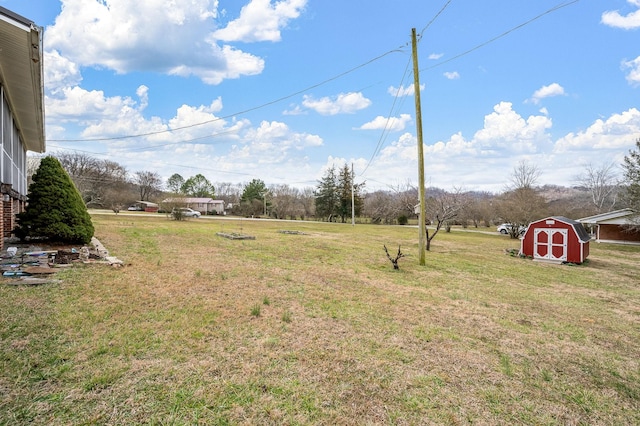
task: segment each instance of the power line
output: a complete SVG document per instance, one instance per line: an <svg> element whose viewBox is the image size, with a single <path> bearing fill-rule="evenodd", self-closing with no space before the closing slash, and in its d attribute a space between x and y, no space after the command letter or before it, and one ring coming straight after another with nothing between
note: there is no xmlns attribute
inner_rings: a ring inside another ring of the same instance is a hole
<svg viewBox="0 0 640 426"><path fill-rule="evenodd" d="M372 155L364 169L358 176L363 176L371 164L374 158L378 155L390 133L390 128L389 128L394 109L399 97L409 70L410 69L411 59L409 59L406 66L401 82L394 98L394 100L385 124L385 127L382 131L380 137ZM420 32L420 37L436 20L445 10L453 0L448 0L429 22ZM402 99L406 99L406 95L404 95ZM397 110L401 110L399 106Z"/></svg>
<svg viewBox="0 0 640 426"><path fill-rule="evenodd" d="M383 58L393 53L402 52L405 45L384 53L348 70L298 91L254 107L213 119L201 122L174 128L151 132L113 137L78 139L51 139L47 142L89 142L122 140L168 133L200 126L241 115L278 103L334 81ZM460 58L502 38L519 29L549 14L579 2L581 0L574 0L561 3L534 17L512 28L493 38L455 56L423 69L421 71L430 70ZM387 117L387 121L372 155L364 170L358 176L363 176L381 150L390 131L390 125L394 107L398 101L402 83L394 99L390 113ZM121 152L131 152L150 151L165 146L191 142L197 140L213 137L232 132L232 130L216 134L185 140L147 147L124 150L117 150ZM436 14L420 32L420 37L428 29L450 4L453 0L448 0ZM247 173L233 172L189 166L165 163L166 165L187 168L207 170L222 173L253 176ZM58 148L98 155L110 155L105 153L100 153L66 148L58 146ZM406 70L401 82L405 81Z"/></svg>
<svg viewBox="0 0 640 426"><path fill-rule="evenodd" d="M450 4L452 0L448 0L443 6L440 10L419 33L419 40L421 39L423 34L435 21L444 11L449 5Z"/></svg>
<svg viewBox="0 0 640 426"><path fill-rule="evenodd" d="M359 173L359 176L363 176L371 164L374 158L377 156L384 145L384 143L390 132L390 128L389 128L394 109L397 102L403 89L406 78L408 74L409 66L412 60L409 60L406 67L404 72L399 86L394 98L385 126L380 135L380 137L376 146L373 153L363 171ZM405 99L407 95L403 95L403 99Z"/></svg>
<svg viewBox="0 0 640 426"><path fill-rule="evenodd" d="M422 69L419 71L427 71L458 59L502 38L519 29L541 18L546 15L557 11L563 8L579 2L581 0L573 0L558 4L542 13L512 28L493 38L455 56L431 66ZM374 158L380 151L384 144L381 145L385 132L389 129L385 126L385 129L383 129L382 134L372 156L362 172L359 173L359 176L363 176L372 163ZM448 7L452 0L449 0L426 26L422 30L420 33L420 39L423 34L442 13ZM395 104L397 97L396 96L393 103Z"/></svg>
<svg viewBox="0 0 640 426"><path fill-rule="evenodd" d="M493 38L455 56L428 67L422 69L419 71L424 71L432 69L453 61L462 57L490 44L527 25L541 18L546 15L576 3L581 0L573 0L567 2L561 3L530 19L512 28Z"/></svg>
<svg viewBox="0 0 640 426"><path fill-rule="evenodd" d="M397 48L386 52L355 67L315 84L290 94L251 108L246 109L241 111L201 122L165 130L144 133L131 135L127 135L112 137L96 138L74 139L51 139L47 142L84 142L107 141L111 141L129 139L157 135L196 127L227 119L267 107L299 95L303 93L334 81L383 58L393 53L402 52L401 48Z"/></svg>

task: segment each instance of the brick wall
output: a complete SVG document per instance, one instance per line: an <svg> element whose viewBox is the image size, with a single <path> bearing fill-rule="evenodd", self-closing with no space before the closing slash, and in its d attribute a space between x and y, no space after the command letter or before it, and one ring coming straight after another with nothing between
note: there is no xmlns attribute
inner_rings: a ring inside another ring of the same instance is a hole
<svg viewBox="0 0 640 426"><path fill-rule="evenodd" d="M2 215L3 223L2 230L3 230L2 234L3 238L7 238L11 236L14 226L15 217L14 214L14 200L10 198L8 201L3 201ZM5 199L9 195L3 194Z"/></svg>
<svg viewBox="0 0 640 426"><path fill-rule="evenodd" d="M599 239L604 240L613 240L629 242L640 242L640 233L636 232L627 232L623 227L616 225L599 225Z"/></svg>
<svg viewBox="0 0 640 426"><path fill-rule="evenodd" d="M1 229L4 229L4 214L0 215L0 225ZM0 238L0 251L3 250L4 250L4 238ZM1 193L0 196L0 207L1 205L3 212L4 210L4 204L5 204L2 198Z"/></svg>

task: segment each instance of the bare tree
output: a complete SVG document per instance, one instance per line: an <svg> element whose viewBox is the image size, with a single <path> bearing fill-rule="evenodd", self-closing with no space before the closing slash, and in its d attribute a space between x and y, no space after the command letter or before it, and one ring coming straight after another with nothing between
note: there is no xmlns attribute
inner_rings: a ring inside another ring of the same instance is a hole
<svg viewBox="0 0 640 426"><path fill-rule="evenodd" d="M97 206L102 207L112 205L113 207L115 201L110 198L110 194L127 194L130 199L135 198L135 193L128 179L128 173L126 168L113 161L107 160L100 160L81 153L57 153L56 156L73 181L80 192L84 201L87 206Z"/></svg>
<svg viewBox="0 0 640 426"><path fill-rule="evenodd" d="M141 202L142 201L148 201L150 197L162 191L162 179L159 174L155 172L145 171L139 171L135 173L134 182L138 187Z"/></svg>
<svg viewBox="0 0 640 426"><path fill-rule="evenodd" d="M481 222L486 227L490 226L491 219L493 216L493 211L492 203L494 195L488 192L471 192L467 194L469 198L469 202L466 207L461 213L460 217L463 222L463 228L470 221L476 229L479 227Z"/></svg>
<svg viewBox="0 0 640 426"><path fill-rule="evenodd" d="M405 256L401 251L401 247L399 245L398 250L398 251L395 258L391 257L387 248L386 245L383 245L387 258L390 260L393 266L394 270L399 270L399 264L398 266L399 259Z"/></svg>
<svg viewBox="0 0 640 426"><path fill-rule="evenodd" d="M415 215L414 209L418 199L418 188L412 185L409 180L394 186L390 186L390 190L381 190L366 194L364 201L364 214L370 218L373 223L380 223L389 224L398 223L402 224Z"/></svg>
<svg viewBox="0 0 640 426"><path fill-rule="evenodd" d="M300 197L302 205L304 212L301 216L302 219L311 217L315 217L316 212L315 207L315 189L311 187L304 187L300 193Z"/></svg>
<svg viewBox="0 0 640 426"><path fill-rule="evenodd" d="M497 212L501 219L507 223L511 224L509 231L510 237L514 239L519 238L521 229L527 226L530 222L546 215L547 211L547 202L538 192L534 187L541 173L537 167L525 161L521 161L513 170L510 179L511 185L508 186L506 191L499 198L497 205Z"/></svg>
<svg viewBox="0 0 640 426"><path fill-rule="evenodd" d="M613 163L605 163L597 167L589 163L585 168L584 172L576 176L576 182L583 187L589 192L596 213L600 213L606 210L612 210L616 203L619 190L618 178L616 172L616 165Z"/></svg>
<svg viewBox="0 0 640 426"><path fill-rule="evenodd" d="M514 168L510 177L510 181L511 185L507 189L533 188L537 182L542 172L534 165L529 163L525 160L521 160Z"/></svg>
<svg viewBox="0 0 640 426"><path fill-rule="evenodd" d="M416 202L419 198L418 187L414 185L408 180L391 188L394 194L394 205L397 211L397 217L404 216L411 217L415 214L414 211Z"/></svg>
<svg viewBox="0 0 640 426"><path fill-rule="evenodd" d="M39 167L43 156L35 155L28 155L26 161L27 159L27 165L26 163L27 169L27 183L29 186L32 182L32 177Z"/></svg>
<svg viewBox="0 0 640 426"><path fill-rule="evenodd" d="M268 191L271 196L271 215L279 219L284 219L287 217L294 219L304 214L304 207L300 198L300 191L296 188L284 184L271 186Z"/></svg>
<svg viewBox="0 0 640 426"><path fill-rule="evenodd" d="M427 226L426 233L427 240L426 243L426 250L430 251L431 242L435 237L443 226L448 226L452 220L454 220L469 203L469 198L463 193L461 189L454 189L453 192L440 191L429 197L425 200L426 209L426 213L425 217L430 220L435 227L433 233L429 234L429 230Z"/></svg>
<svg viewBox="0 0 640 426"><path fill-rule="evenodd" d="M511 224L508 230L509 234L512 239L516 239L520 237L520 231L533 221L544 217L548 215L547 202L537 191L532 188L519 188L503 193L499 198L497 204L497 213L504 222Z"/></svg>
<svg viewBox="0 0 640 426"><path fill-rule="evenodd" d="M369 217L372 223L377 224L383 223L388 224L394 223L398 216L398 212L395 203L394 195L388 191L376 191L366 195L364 201L364 212L365 216Z"/></svg>

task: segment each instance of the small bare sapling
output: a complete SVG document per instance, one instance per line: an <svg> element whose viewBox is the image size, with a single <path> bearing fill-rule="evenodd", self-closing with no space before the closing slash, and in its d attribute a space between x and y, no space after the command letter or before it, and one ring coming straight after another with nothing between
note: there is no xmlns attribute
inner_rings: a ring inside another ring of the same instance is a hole
<svg viewBox="0 0 640 426"><path fill-rule="evenodd" d="M396 257L392 258L387 249L386 245L384 245L384 249L388 258L391 262L393 265L394 270L399 270L399 267L398 262L400 258L404 257L404 255L401 251L401 249L399 245L398 250Z"/></svg>

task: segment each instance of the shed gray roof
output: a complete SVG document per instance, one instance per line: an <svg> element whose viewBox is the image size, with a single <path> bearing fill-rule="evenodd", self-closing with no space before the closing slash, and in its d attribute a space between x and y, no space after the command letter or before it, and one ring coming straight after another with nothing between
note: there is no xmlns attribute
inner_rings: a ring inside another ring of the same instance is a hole
<svg viewBox="0 0 640 426"><path fill-rule="evenodd" d="M551 218L568 224L572 226L578 237L581 241L588 242L591 238L581 222L567 218L563 216L552 216Z"/></svg>

